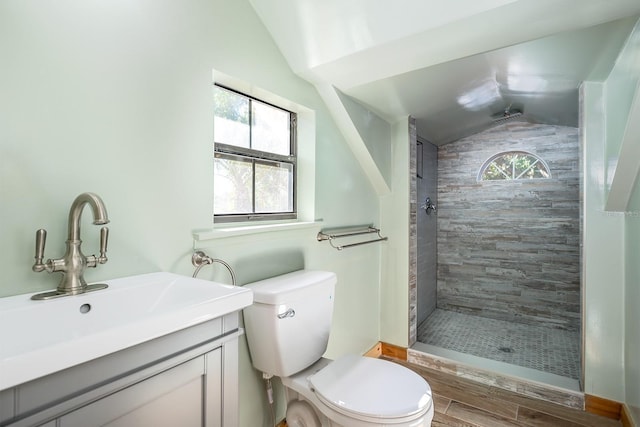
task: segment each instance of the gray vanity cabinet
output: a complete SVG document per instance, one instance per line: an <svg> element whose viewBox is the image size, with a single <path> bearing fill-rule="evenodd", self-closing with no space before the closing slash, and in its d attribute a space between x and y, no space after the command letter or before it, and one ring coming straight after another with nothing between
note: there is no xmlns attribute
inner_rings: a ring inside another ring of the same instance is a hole
<svg viewBox="0 0 640 427"><path fill-rule="evenodd" d="M121 427L142 426L165 427L220 427L222 422L221 349L216 349L202 356L195 358L81 408L59 418L59 427L87 427L98 426Z"/></svg>
<svg viewBox="0 0 640 427"><path fill-rule="evenodd" d="M238 425L238 338L243 332L238 326L238 312L224 316L85 363L0 392L0 427L90 427L94 426L127 427L231 427Z"/></svg>

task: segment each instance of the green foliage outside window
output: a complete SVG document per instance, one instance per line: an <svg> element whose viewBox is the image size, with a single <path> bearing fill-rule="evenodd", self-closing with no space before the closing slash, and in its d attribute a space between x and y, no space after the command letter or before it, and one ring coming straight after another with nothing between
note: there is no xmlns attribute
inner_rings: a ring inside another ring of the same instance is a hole
<svg viewBox="0 0 640 427"><path fill-rule="evenodd" d="M545 163L539 158L532 154L524 152L509 152L502 153L490 159L486 162L481 170L478 181L516 180L521 179L543 179L552 177Z"/></svg>
<svg viewBox="0 0 640 427"><path fill-rule="evenodd" d="M220 86L214 86L214 217L217 222L270 220L275 219L296 219L295 192L296 167L295 144L296 114L251 97Z"/></svg>
<svg viewBox="0 0 640 427"><path fill-rule="evenodd" d="M215 116L244 124L248 124L249 120L249 102L248 98L225 89L218 87L214 87L214 100Z"/></svg>

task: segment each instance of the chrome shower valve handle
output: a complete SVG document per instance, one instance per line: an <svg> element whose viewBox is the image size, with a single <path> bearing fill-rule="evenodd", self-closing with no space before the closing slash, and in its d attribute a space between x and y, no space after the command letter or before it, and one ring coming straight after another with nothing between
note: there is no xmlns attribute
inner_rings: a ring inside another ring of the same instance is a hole
<svg viewBox="0 0 640 427"><path fill-rule="evenodd" d="M421 205L421 209L424 209L426 212L429 216L432 212L436 214L437 208L433 203L430 198L431 197L427 197L424 204Z"/></svg>

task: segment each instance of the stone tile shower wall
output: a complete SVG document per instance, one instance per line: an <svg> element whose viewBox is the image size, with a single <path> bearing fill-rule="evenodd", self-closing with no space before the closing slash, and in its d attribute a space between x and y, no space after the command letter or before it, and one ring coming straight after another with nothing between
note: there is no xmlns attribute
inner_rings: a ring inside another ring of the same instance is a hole
<svg viewBox="0 0 640 427"><path fill-rule="evenodd" d="M438 148L438 201L437 240L438 272L437 307L497 319L542 325L569 330L578 330L580 326L580 252L579 189L580 181L578 128L530 124L525 122L511 122ZM478 182L477 175L484 162L497 153L514 150L531 152L547 162L553 178L546 180L529 180Z"/></svg>
<svg viewBox="0 0 640 427"><path fill-rule="evenodd" d="M429 196L433 204L438 206L437 195L437 147L426 141L422 141L422 176L417 178L417 293L418 303L417 320L419 326L436 309L437 293L437 257L436 248L437 214L432 213L428 215L421 207Z"/></svg>

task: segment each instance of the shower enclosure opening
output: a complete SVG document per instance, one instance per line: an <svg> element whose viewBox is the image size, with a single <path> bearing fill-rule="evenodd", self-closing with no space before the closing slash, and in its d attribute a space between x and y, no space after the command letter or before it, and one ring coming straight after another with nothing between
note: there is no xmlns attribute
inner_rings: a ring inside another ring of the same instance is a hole
<svg viewBox="0 0 640 427"><path fill-rule="evenodd" d="M503 124L461 140L437 147L417 137L417 175L415 189L416 211L416 253L417 297L415 350L472 364L491 366L506 363L544 382L579 391L581 378L581 257L580 156L578 128L533 124L521 120Z"/></svg>

